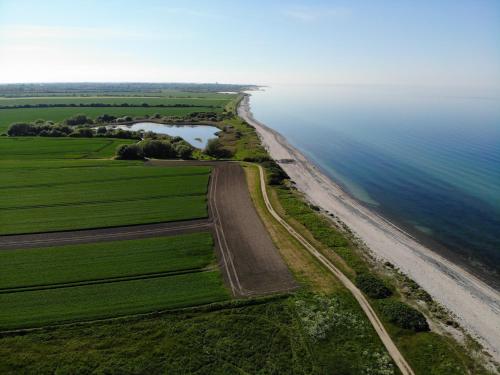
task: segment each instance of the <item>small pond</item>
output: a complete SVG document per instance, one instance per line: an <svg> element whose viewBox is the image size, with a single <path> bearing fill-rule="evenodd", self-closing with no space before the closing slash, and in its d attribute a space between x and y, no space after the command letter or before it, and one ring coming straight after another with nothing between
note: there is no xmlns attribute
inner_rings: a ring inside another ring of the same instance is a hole
<svg viewBox="0 0 500 375"><path fill-rule="evenodd" d="M171 136L179 136L196 148L203 149L206 145L208 140L212 138L217 138L216 133L221 130L213 126L203 125L172 125L160 124L149 122L140 122L129 126L125 125L118 126L118 128L126 130L139 131L139 130L150 131L160 134L165 134Z"/></svg>

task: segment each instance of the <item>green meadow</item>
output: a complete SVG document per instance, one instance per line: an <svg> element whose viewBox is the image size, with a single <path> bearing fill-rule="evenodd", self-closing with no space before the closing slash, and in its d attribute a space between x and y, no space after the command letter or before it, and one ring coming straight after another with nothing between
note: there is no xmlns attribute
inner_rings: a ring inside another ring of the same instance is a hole
<svg viewBox="0 0 500 375"><path fill-rule="evenodd" d="M202 218L207 216L206 195L210 169L206 167L184 167L156 168L125 164L118 162L117 166L88 166L61 168L43 168L44 163L38 168L32 169L36 165L34 161L29 168L18 168L12 169L8 163L4 165L8 171L4 173L4 182L0 189L4 198L1 204L0 219L3 225L0 229L0 234L29 233L116 226Z"/></svg>
<svg viewBox="0 0 500 375"><path fill-rule="evenodd" d="M70 159L93 158L109 158L113 156L117 147L122 144L128 144L136 142L132 140L99 138L89 138L91 139L66 137L62 138L34 137L0 137L0 160L10 160L17 161L21 159Z"/></svg>
<svg viewBox="0 0 500 375"><path fill-rule="evenodd" d="M129 105L141 105L146 102L149 105L184 105L213 107L223 107L230 101L226 96L212 95L201 97L170 97L166 96L160 97L129 97L125 96L97 97L45 97L23 98L10 98L0 97L0 106L8 106L31 105L47 104L52 105L58 104L71 105L86 105L98 103L113 105L120 105L125 103Z"/></svg>
<svg viewBox="0 0 500 375"><path fill-rule="evenodd" d="M99 319L114 316L127 315L210 303L227 299L229 296L223 285L222 280L218 271L208 271L164 276L152 278L138 279L96 284L0 294L0 330L41 326L54 323Z"/></svg>
<svg viewBox="0 0 500 375"><path fill-rule="evenodd" d="M195 112L222 112L223 108L221 107L214 108L210 107L172 107L168 108L142 107L55 107L53 108L28 108L0 109L0 133L4 133L12 123L19 122L32 122L41 119L56 122L61 122L68 118L78 114L83 114L93 119L101 115L106 114L121 117L125 116L138 117L150 116L156 114L163 116L185 116Z"/></svg>
<svg viewBox="0 0 500 375"><path fill-rule="evenodd" d="M202 232L193 234L165 237L157 237L135 240L125 240L41 248L5 250L0 253L0 294L9 289L14 290L18 289L39 287L44 288L71 283L80 283L130 277L137 277L179 271L191 271L204 268L214 263L213 240L209 233Z"/></svg>

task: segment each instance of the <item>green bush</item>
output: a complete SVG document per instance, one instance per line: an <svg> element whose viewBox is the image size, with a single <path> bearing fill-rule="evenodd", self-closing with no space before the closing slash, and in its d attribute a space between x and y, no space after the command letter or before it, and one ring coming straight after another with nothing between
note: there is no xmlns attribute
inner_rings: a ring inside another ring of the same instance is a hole
<svg viewBox="0 0 500 375"><path fill-rule="evenodd" d="M144 156L150 158L165 159L174 158L177 156L175 151L171 143L166 141L154 140L147 140L140 142L139 146L142 147L143 152Z"/></svg>
<svg viewBox="0 0 500 375"><path fill-rule="evenodd" d="M367 273L361 273L356 276L355 282L359 289L360 289L368 296L372 298L379 299L388 297L392 295L392 291L388 288L382 280L371 274Z"/></svg>
<svg viewBox="0 0 500 375"><path fill-rule="evenodd" d="M218 138L215 138L208 140L207 144L204 150L205 153L210 156L217 158L228 158L232 156L232 154L229 149L224 148L222 144Z"/></svg>
<svg viewBox="0 0 500 375"><path fill-rule="evenodd" d="M262 163L262 164L267 170L269 174L269 184L272 185L281 185L284 179L289 179L289 177L285 171L273 160L269 160Z"/></svg>
<svg viewBox="0 0 500 375"><path fill-rule="evenodd" d="M379 309L383 316L389 321L399 327L417 332L426 331L430 331L429 326L424 315L417 310L399 301L391 300L380 300L378 304Z"/></svg>
<svg viewBox="0 0 500 375"><path fill-rule="evenodd" d="M144 157L142 149L139 145L135 144L131 144L133 145L121 145L117 148L116 155L116 159L123 160L140 160L144 159Z"/></svg>

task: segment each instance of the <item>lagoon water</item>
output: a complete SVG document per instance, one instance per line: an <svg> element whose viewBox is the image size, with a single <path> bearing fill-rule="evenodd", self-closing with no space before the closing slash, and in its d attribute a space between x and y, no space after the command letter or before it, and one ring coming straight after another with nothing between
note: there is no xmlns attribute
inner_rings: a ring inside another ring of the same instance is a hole
<svg viewBox="0 0 500 375"><path fill-rule="evenodd" d="M201 125L168 125L149 122L139 122L141 123L136 123L130 126L123 125L118 127L126 130L139 131L137 130L151 131L156 133L182 137L186 141L195 147L202 149L205 147L209 139L217 137L216 133L220 131L219 129L213 126Z"/></svg>
<svg viewBox="0 0 500 375"><path fill-rule="evenodd" d="M255 118L279 132L350 194L423 240L427 240L437 248L445 248L498 285L500 266L500 93L496 91L475 91L372 86L273 86L257 92L252 92L251 107Z"/></svg>

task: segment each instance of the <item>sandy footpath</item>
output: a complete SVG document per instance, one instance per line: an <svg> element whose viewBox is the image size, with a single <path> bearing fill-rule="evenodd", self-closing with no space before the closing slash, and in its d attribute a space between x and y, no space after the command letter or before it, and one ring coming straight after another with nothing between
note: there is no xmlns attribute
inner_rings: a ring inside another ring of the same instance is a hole
<svg viewBox="0 0 500 375"><path fill-rule="evenodd" d="M238 114L255 128L272 157L277 160L284 159L293 159L295 163L279 163L296 184L297 188L302 191L313 204L333 213L366 243L376 257L391 262L412 278L437 300L455 314L461 325L481 342L496 361L500 361L500 293L466 271L425 247L378 215L360 204L348 195L337 185L317 168L296 149L288 143L282 135L254 119L250 110L249 96L245 96L238 109Z"/></svg>

